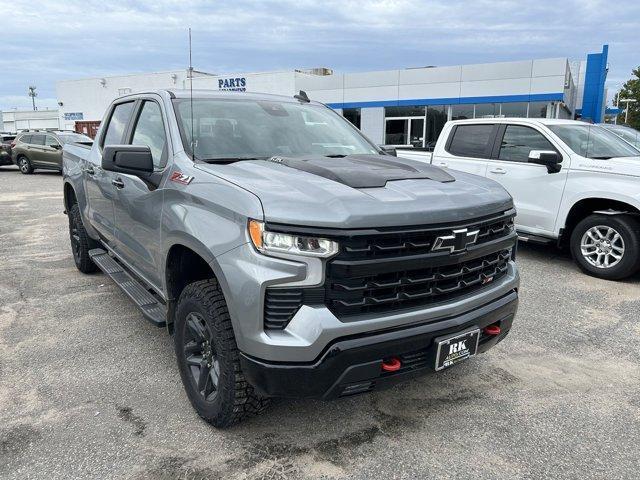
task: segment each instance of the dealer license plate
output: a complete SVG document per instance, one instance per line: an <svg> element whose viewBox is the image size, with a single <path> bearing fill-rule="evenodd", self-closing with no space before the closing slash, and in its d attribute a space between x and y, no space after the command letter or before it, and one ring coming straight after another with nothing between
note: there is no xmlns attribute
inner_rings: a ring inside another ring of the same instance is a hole
<svg viewBox="0 0 640 480"><path fill-rule="evenodd" d="M460 333L454 334L449 336L439 337L435 339L437 349L435 366L435 370L438 371L447 368L471 357L476 354L480 335L480 329L475 329Z"/></svg>

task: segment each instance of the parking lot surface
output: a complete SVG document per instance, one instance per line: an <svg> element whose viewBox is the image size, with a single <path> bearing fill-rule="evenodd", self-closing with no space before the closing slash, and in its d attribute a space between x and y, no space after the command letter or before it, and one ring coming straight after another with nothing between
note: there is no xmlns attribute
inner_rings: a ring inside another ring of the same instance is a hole
<svg viewBox="0 0 640 480"><path fill-rule="evenodd" d="M330 402L276 400L266 414L223 432L212 428L194 413L181 386L170 339L165 330L151 326L122 292L104 274L82 275L74 266L68 241L67 218L62 212L62 180L59 174L39 173L26 177L13 168L0 168L0 479L54 478L224 479L387 478L638 478L640 466L640 278L612 283L582 275L567 255L552 248L521 246L518 259L522 276L520 309L510 335L494 349L451 369L377 393Z"/></svg>

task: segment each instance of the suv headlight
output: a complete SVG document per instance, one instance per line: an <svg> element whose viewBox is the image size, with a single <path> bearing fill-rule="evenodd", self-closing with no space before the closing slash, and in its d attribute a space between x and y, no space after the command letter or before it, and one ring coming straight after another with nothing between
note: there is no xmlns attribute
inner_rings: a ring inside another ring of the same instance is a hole
<svg viewBox="0 0 640 480"><path fill-rule="evenodd" d="M256 220L249 220L248 225L249 235L255 248L259 251L266 254L272 253L276 254L278 253L327 258L337 254L339 250L339 246L337 242L323 238L303 236L289 234L269 231L264 229L264 223Z"/></svg>

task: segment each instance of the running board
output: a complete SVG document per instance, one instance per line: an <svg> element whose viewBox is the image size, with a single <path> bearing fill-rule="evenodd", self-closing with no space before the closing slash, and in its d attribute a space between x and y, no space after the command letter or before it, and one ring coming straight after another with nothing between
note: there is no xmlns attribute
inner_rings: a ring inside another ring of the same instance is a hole
<svg viewBox="0 0 640 480"><path fill-rule="evenodd" d="M550 244L557 240L546 237L530 234L526 234L518 231L518 240L524 242L528 242L540 244Z"/></svg>
<svg viewBox="0 0 640 480"><path fill-rule="evenodd" d="M156 326L161 327L166 326L166 306L153 296L139 281L135 279L117 262L103 249L98 248L89 251L89 256L93 262L121 288L141 310L144 317Z"/></svg>

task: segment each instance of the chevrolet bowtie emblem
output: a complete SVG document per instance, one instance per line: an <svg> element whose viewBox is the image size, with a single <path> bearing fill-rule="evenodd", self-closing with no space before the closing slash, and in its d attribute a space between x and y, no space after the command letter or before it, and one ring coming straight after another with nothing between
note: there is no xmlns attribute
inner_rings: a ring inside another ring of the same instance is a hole
<svg viewBox="0 0 640 480"><path fill-rule="evenodd" d="M452 235L437 237L432 247L431 251L447 250L451 253L460 252L466 250L467 246L475 243L479 234L479 230L470 231L465 228L463 229L453 230Z"/></svg>

